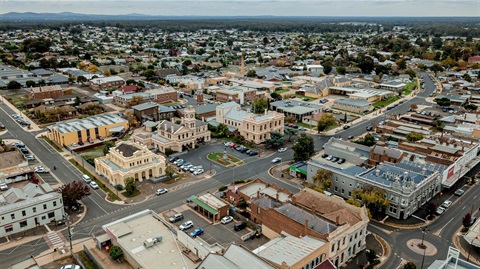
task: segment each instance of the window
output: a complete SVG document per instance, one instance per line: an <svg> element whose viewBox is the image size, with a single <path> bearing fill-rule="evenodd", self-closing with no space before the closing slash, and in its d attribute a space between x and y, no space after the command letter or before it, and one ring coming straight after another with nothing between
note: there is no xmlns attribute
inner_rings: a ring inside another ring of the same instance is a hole
<svg viewBox="0 0 480 269"><path fill-rule="evenodd" d="M44 220L47 218L44 216L43 215L41 219Z"/></svg>
<svg viewBox="0 0 480 269"><path fill-rule="evenodd" d="M335 243L333 243L331 248L331 252L334 252L335 248Z"/></svg>
<svg viewBox="0 0 480 269"><path fill-rule="evenodd" d="M13 231L13 227L11 226L6 226L5 228L5 232L8 233Z"/></svg>
<svg viewBox="0 0 480 269"><path fill-rule="evenodd" d="M362 236L363 230L360 230L360 236Z"/></svg>
<svg viewBox="0 0 480 269"><path fill-rule="evenodd" d="M47 209L47 205L45 203L43 206L44 211L45 210Z"/></svg>
<svg viewBox="0 0 480 269"><path fill-rule="evenodd" d="M33 207L32 209L34 214L35 212L36 214L37 209L36 211L36 207Z"/></svg>
<svg viewBox="0 0 480 269"><path fill-rule="evenodd" d="M24 210L22 210L22 216L26 216L26 211Z"/></svg>
<svg viewBox="0 0 480 269"><path fill-rule="evenodd" d="M358 242L358 247L360 247L361 243L361 241Z"/></svg>
<svg viewBox="0 0 480 269"><path fill-rule="evenodd" d="M348 196L351 196L351 192L349 190Z"/></svg>
<svg viewBox="0 0 480 269"><path fill-rule="evenodd" d="M54 216L54 212L50 212L49 214L48 212L48 218L53 218Z"/></svg>
<svg viewBox="0 0 480 269"><path fill-rule="evenodd" d="M347 238L344 237L342 241L342 245L344 245L346 240L345 239Z"/></svg>
<svg viewBox="0 0 480 269"><path fill-rule="evenodd" d="M27 221L24 221L20 222L20 227L26 227L27 225Z"/></svg>
<svg viewBox="0 0 480 269"><path fill-rule="evenodd" d="M338 190L337 186L335 186L334 189L335 192L339 191Z"/></svg>
<svg viewBox="0 0 480 269"><path fill-rule="evenodd" d="M56 207L57 205L57 201L53 201L53 206Z"/></svg>

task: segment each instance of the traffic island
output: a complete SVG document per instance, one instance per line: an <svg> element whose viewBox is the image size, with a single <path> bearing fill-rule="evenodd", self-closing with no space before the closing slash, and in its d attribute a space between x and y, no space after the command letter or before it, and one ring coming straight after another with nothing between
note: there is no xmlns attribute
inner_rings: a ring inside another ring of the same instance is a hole
<svg viewBox="0 0 480 269"><path fill-rule="evenodd" d="M243 160L241 160L235 157L224 152L225 153L219 152L212 152L207 155L207 158L212 161L226 167L233 167L240 166L244 164Z"/></svg>
<svg viewBox="0 0 480 269"><path fill-rule="evenodd" d="M407 241L407 245L409 249L416 253L420 255L431 256L432 256L436 255L437 251L438 251L436 247L431 243L425 240L419 239L412 239Z"/></svg>

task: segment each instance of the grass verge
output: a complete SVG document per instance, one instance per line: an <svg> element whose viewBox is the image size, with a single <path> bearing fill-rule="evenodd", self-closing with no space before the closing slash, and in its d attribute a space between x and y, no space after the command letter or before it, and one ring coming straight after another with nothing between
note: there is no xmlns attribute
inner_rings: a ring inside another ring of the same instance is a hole
<svg viewBox="0 0 480 269"><path fill-rule="evenodd" d="M401 98L398 96L394 96L392 97L391 98L386 100L380 101L373 103L374 108L375 107L379 106L383 106L383 107L387 106Z"/></svg>
<svg viewBox="0 0 480 269"><path fill-rule="evenodd" d="M57 152L63 152L64 150L56 144L56 143L52 141L47 137L46 136L42 136L41 138L51 145Z"/></svg>
<svg viewBox="0 0 480 269"><path fill-rule="evenodd" d="M88 256L84 251L81 251L76 254L79 256L79 257L84 266L88 269L98 269L98 268L92 260Z"/></svg>
<svg viewBox="0 0 480 269"><path fill-rule="evenodd" d="M82 165L78 164L76 160L72 159L69 159L70 164L71 163L78 169L83 173L87 175L97 183L101 189L105 191L107 194L107 199L110 201L121 201L121 199L114 193L102 182L101 182L84 168Z"/></svg>

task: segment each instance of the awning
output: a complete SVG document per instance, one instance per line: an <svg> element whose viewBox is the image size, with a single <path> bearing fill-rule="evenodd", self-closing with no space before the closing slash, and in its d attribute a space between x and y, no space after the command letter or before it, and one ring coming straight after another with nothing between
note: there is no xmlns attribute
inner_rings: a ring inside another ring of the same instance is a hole
<svg viewBox="0 0 480 269"><path fill-rule="evenodd" d="M113 127L109 129L109 132L116 133L120 132L124 132L125 130L126 129L122 126L115 126L117 127Z"/></svg>
<svg viewBox="0 0 480 269"><path fill-rule="evenodd" d="M212 207L202 201L199 200L198 197L194 196L195 197L191 197L191 202L192 202L196 204L209 212L214 215L218 213L219 212Z"/></svg>

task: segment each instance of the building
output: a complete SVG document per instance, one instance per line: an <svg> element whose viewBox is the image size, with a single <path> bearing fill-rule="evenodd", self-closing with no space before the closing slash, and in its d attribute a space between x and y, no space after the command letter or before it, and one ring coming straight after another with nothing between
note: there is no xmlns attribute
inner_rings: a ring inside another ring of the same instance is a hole
<svg viewBox="0 0 480 269"><path fill-rule="evenodd" d="M357 88L349 87L329 87L330 94L341 95L347 96L350 99L361 99L367 101L371 103L387 99L397 94L394 93L394 92L386 90L374 89Z"/></svg>
<svg viewBox="0 0 480 269"><path fill-rule="evenodd" d="M202 269L214 269L225 268L248 269L257 268L268 269L272 269L277 268L271 264L263 259L259 257L244 247L239 245L231 244L223 254L211 253L199 264L197 268Z"/></svg>
<svg viewBox="0 0 480 269"><path fill-rule="evenodd" d="M55 85L53 86L49 86L31 87L29 90L29 98L32 99L40 99L55 98L60 97L67 94L71 94L71 89L66 90L62 89L59 85Z"/></svg>
<svg viewBox="0 0 480 269"><path fill-rule="evenodd" d="M143 123L147 121L152 121L171 120L174 116L175 110L169 107L165 106L152 102L147 102L131 107L138 122Z"/></svg>
<svg viewBox="0 0 480 269"><path fill-rule="evenodd" d="M174 232L174 228L153 211L147 209L129 216L101 226L111 239L113 245L119 246L123 251L125 260L134 268L158 268L160 260L162 267L169 268L195 268L194 263L187 258L183 256L183 250L178 243ZM184 233L179 230L178 233Z"/></svg>
<svg viewBox="0 0 480 269"><path fill-rule="evenodd" d="M200 196L193 196L189 198L192 203L196 204L196 211L202 215L209 219L214 223L219 221L225 216L229 215L229 205L223 201L213 195L209 193L207 193Z"/></svg>
<svg viewBox="0 0 480 269"><path fill-rule="evenodd" d="M76 119L57 123L48 127L49 132L48 133L49 138L54 141L63 146L70 146L72 143L85 142L91 139L96 139L101 136L104 137L108 137L115 133L122 133L128 129L129 125L127 120L116 114L103 114L80 119Z"/></svg>
<svg viewBox="0 0 480 269"><path fill-rule="evenodd" d="M111 185L125 187L125 179L132 178L139 182L148 179L158 178L165 175L165 158L148 150L146 146L127 141L123 141L114 147L110 148L109 152L103 157L95 158L95 169L98 174L101 175L107 179Z"/></svg>
<svg viewBox="0 0 480 269"><path fill-rule="evenodd" d="M147 102L161 103L172 102L176 102L178 99L178 94L176 90L170 87L164 87L140 92L136 92L124 93L121 91L114 91L113 96L113 103L118 106L123 107L129 108L133 105L136 105Z"/></svg>
<svg viewBox="0 0 480 269"><path fill-rule="evenodd" d="M216 91L216 100L222 102L232 102L230 101L236 102L240 104L245 104L254 100L256 96L256 90L251 88L240 86L231 86L233 87L227 86L229 87L224 87L219 90Z"/></svg>
<svg viewBox="0 0 480 269"><path fill-rule="evenodd" d="M471 65L476 64L480 64L480 56L470 56L468 59L468 64Z"/></svg>
<svg viewBox="0 0 480 269"><path fill-rule="evenodd" d="M303 118L315 114L319 113L323 111L323 106L311 103L292 100L281 100L274 102L270 103L270 110L277 111L275 112L283 113L285 117L294 117L297 121L302 122Z"/></svg>
<svg viewBox="0 0 480 269"><path fill-rule="evenodd" d="M216 122L225 124L226 125L237 129L240 134L248 141L253 141L257 144L263 143L265 140L270 138L270 131L276 131L282 134L284 133L284 115L273 111L269 112L266 110L263 115L258 115L246 112L247 111L242 110L240 105L234 102L230 102L223 104L216 107Z"/></svg>
<svg viewBox="0 0 480 269"><path fill-rule="evenodd" d="M359 114L364 114L374 109L370 102L367 101L363 99L351 99L341 98L334 100L334 102L332 108L343 110Z"/></svg>
<svg viewBox="0 0 480 269"><path fill-rule="evenodd" d="M452 247L449 247L448 253L446 259L444 260L436 260L427 268L430 269L480 269L480 266L473 263L471 263L460 258L461 254L459 250Z"/></svg>
<svg viewBox="0 0 480 269"><path fill-rule="evenodd" d="M253 253L275 265L276 268L297 269L314 268L326 260L329 250L329 243L323 240L308 236L298 237L292 236L286 233L282 233L280 236L274 239L252 251Z"/></svg>
<svg viewBox="0 0 480 269"><path fill-rule="evenodd" d="M33 170L28 166L28 162L23 155L18 149L14 149L16 150L0 152L0 183L10 183L10 178L17 178L30 172Z"/></svg>
<svg viewBox="0 0 480 269"><path fill-rule="evenodd" d="M228 202L236 206L242 201L246 201L248 205L254 200L266 196L271 198L282 202L286 202L290 200L291 193L286 189L282 189L273 184L265 182L258 178L257 178L237 188L237 184L234 190L229 190L226 194L226 198Z"/></svg>
<svg viewBox="0 0 480 269"><path fill-rule="evenodd" d="M407 154L400 150L393 148L385 147L387 146L374 145L370 153L369 163L373 165L376 165L380 163L385 162L396 163L401 161L403 157L405 157Z"/></svg>
<svg viewBox="0 0 480 269"><path fill-rule="evenodd" d="M111 76L109 77L95 78L90 80L89 84L91 89L96 91L108 89L115 87L120 87L124 85L126 81L122 78L118 76Z"/></svg>
<svg viewBox="0 0 480 269"><path fill-rule="evenodd" d="M380 84L381 89L389 90L397 92L403 91L405 88L406 84L401 81L391 80L393 81L388 81Z"/></svg>
<svg viewBox="0 0 480 269"><path fill-rule="evenodd" d="M198 143L207 142L211 140L211 134L206 123L195 118L195 111L192 105L183 110L185 114L181 119L181 123L179 124L166 120L160 121L156 130L151 133L137 133L131 138L136 142L141 142L151 149L156 149L164 153L168 149L179 152L189 149L194 149Z"/></svg>
<svg viewBox="0 0 480 269"><path fill-rule="evenodd" d="M65 216L64 206L61 194L55 191L47 184L38 185L29 183L21 189L13 187L0 195L0 236L4 237L7 236L53 222L63 220Z"/></svg>

